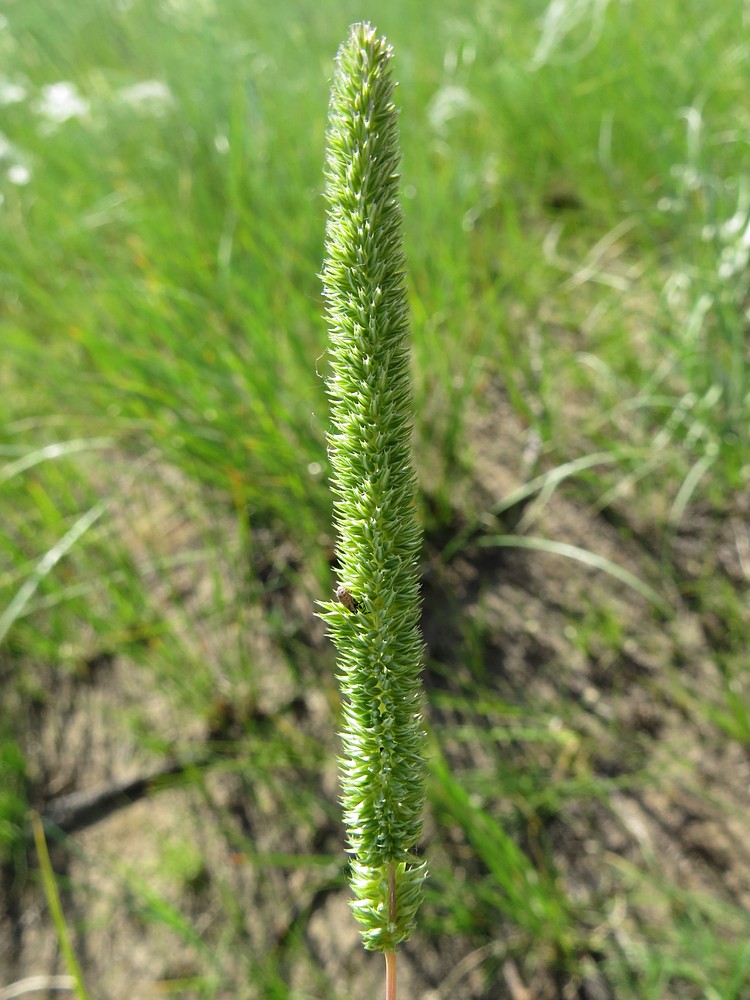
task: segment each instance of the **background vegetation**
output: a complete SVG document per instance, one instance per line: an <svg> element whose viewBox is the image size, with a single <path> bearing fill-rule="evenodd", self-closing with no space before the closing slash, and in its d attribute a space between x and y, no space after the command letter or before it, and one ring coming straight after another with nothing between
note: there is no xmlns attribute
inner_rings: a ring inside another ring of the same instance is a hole
<svg viewBox="0 0 750 1000"><path fill-rule="evenodd" d="M313 961L306 929L326 891L344 892L335 784L336 691L330 650L311 616L332 585L321 301L323 136L333 55L350 22L367 16L394 44L402 114L403 180L417 394L416 445L424 496L428 710L433 753L426 845L432 874L421 936L411 953L420 995L517 998L525 980L543 997L743 997L749 980L747 873L729 858L715 880L684 881L647 836L617 847L618 795L635 798L690 782L704 753L744 781L750 736L746 655L750 446L747 327L750 221L747 4L696 0L485 0L424 5L416 0L277 4L167 0L6 0L0 15L0 344L0 676L0 847L15 926L38 890L23 814L73 790L101 785L131 767L179 762L179 778L146 804L180 793L209 805L232 858L264 876L303 872L298 908L272 950L261 945L246 911L279 921L280 896L252 897L248 881L218 874L189 825L161 840L155 875L84 852L84 869L107 868L117 911L189 949L188 971L150 967L179 996L350 996L361 965ZM211 794L216 774L253 799L274 835L268 848ZM80 732L94 692L119 692L104 725L114 758L100 765ZM92 913L103 890L67 870L85 847L61 836L56 862L70 895ZM601 712L591 729L592 706L628 700L636 687L661 715L651 729ZM528 589L536 568L555 585L532 627L503 581ZM722 815L718 793L704 777L690 791ZM598 837L605 846L586 879L575 866ZM660 729L662 717L691 737L678 754ZM319 715L320 731L294 722L299 708ZM530 635L560 635L533 657ZM524 659L527 681L513 679L513 649ZM6 956L7 978L35 970ZM646 660L647 682L622 665ZM564 678L580 668L580 698ZM504 631L516 612L526 625Z"/></svg>

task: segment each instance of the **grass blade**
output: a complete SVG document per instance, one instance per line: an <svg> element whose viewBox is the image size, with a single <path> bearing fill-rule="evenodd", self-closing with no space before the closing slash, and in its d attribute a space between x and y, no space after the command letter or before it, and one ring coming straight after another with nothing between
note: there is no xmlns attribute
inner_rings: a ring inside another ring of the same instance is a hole
<svg viewBox="0 0 750 1000"><path fill-rule="evenodd" d="M511 535L496 535L479 539L478 544L483 547L501 547L522 548L564 556L582 563L592 568L603 571L629 587L661 610L668 611L670 606L653 588L632 573L605 557L571 544L542 538Z"/></svg>
<svg viewBox="0 0 750 1000"><path fill-rule="evenodd" d="M70 940L50 860L41 820L38 812L32 811L30 815L45 894L64 961L73 980L75 993L79 1000L89 1000L83 979L82 973Z"/></svg>
<svg viewBox="0 0 750 1000"><path fill-rule="evenodd" d="M106 505L101 501L79 518L70 529L44 556L36 565L29 576L19 589L13 599L0 617L0 643L3 641L13 624L21 615L42 581L62 558L105 511Z"/></svg>

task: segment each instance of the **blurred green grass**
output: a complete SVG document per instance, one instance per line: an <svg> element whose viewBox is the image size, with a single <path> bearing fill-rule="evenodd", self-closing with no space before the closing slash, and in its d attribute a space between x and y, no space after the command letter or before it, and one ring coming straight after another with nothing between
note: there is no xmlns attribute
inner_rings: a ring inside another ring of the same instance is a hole
<svg viewBox="0 0 750 1000"><path fill-rule="evenodd" d="M8 691L0 759L9 777L0 830L10 845L19 828L25 773L17 748L26 706L44 702L44 670L83 671L99 652L136 657L185 710L204 716L213 694L257 684L239 626L262 627L299 684L309 684L322 671L301 624L267 599L290 588L310 602L330 586L330 511L326 465L325 335L320 306L323 140L332 57L362 5L139 2L9 0L0 32L2 128L0 136L0 340L3 346L0 392L0 614L11 608L1 666ZM428 546L480 522L487 513L471 491L473 416L492 411L498 385L523 430L531 481L582 459L566 486L591 508L653 520L667 542L653 590L668 595L676 584L668 543L693 503L721 513L747 485L750 394L746 343L750 206L747 172L747 11L739 0L709 9L703 2L453 2L435 5L372 2L365 13L394 43L402 115L404 206L414 328L417 452L424 484ZM426 916L431 933L487 934L497 907L569 971L577 967L576 920L553 872L538 874L514 839L524 823L486 815L466 801L464 788L486 778L443 771L434 770L436 812L453 817L487 872L509 876L443 895ZM671 981L699 982L704 959L689 946L694 911L680 903L671 931L646 928L655 945L610 963L620 996L665 997ZM741 652L744 617L738 595L698 578L690 601L735 623L719 655L727 683L724 702L704 705L700 691L682 690L683 701L746 746L750 729ZM151 601L149 580L190 565L208 567L210 597L199 616ZM700 931L715 959L712 996L740 997L748 953L720 945L722 923L699 912ZM558 813L571 793L542 767L531 785L508 795ZM162 547L153 503L164 496L195 525L183 545ZM576 797L596 799L603 791L592 770L577 776ZM102 502L102 515L78 538L74 527ZM215 635L233 629L231 642L212 657ZM586 459L601 451L612 460L587 471ZM274 996L288 996L269 964ZM529 743L543 728L531 712ZM508 760L503 782L521 781ZM486 719L471 717L478 742Z"/></svg>

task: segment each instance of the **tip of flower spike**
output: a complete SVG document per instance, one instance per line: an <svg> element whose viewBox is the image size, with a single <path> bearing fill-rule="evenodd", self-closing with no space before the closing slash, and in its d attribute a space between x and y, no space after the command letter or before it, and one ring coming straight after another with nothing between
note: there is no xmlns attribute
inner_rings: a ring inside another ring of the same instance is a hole
<svg viewBox="0 0 750 1000"><path fill-rule="evenodd" d="M368 20L351 24L349 35L348 46L356 46L362 51L370 49L373 54L377 53L382 58L389 59L392 55L392 48L384 35L378 36L378 29Z"/></svg>
<svg viewBox="0 0 750 1000"><path fill-rule="evenodd" d="M368 21L354 22L350 27L350 38L358 38L360 37L367 40L371 40L377 35L377 31L373 25Z"/></svg>

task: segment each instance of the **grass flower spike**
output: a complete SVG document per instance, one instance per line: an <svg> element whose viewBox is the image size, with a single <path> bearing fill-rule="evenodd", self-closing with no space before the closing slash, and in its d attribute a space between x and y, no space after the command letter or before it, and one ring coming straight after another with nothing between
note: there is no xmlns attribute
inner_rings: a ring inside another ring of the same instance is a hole
<svg viewBox="0 0 750 1000"><path fill-rule="evenodd" d="M328 208L323 279L330 335L330 375L328 383L333 427L328 439L334 495L340 581L336 600L322 604L322 613L338 652L338 668L344 697L341 770L342 796L352 862L353 907L367 948L391 953L412 932L426 868L414 853L421 831L424 796L424 737L421 712L422 641L419 630L420 602L418 568L422 537L416 510L416 482L411 453L412 396L407 339L409 325L398 191L399 137L390 70L391 48L369 24L356 24L338 54L329 112L326 171Z"/></svg>

